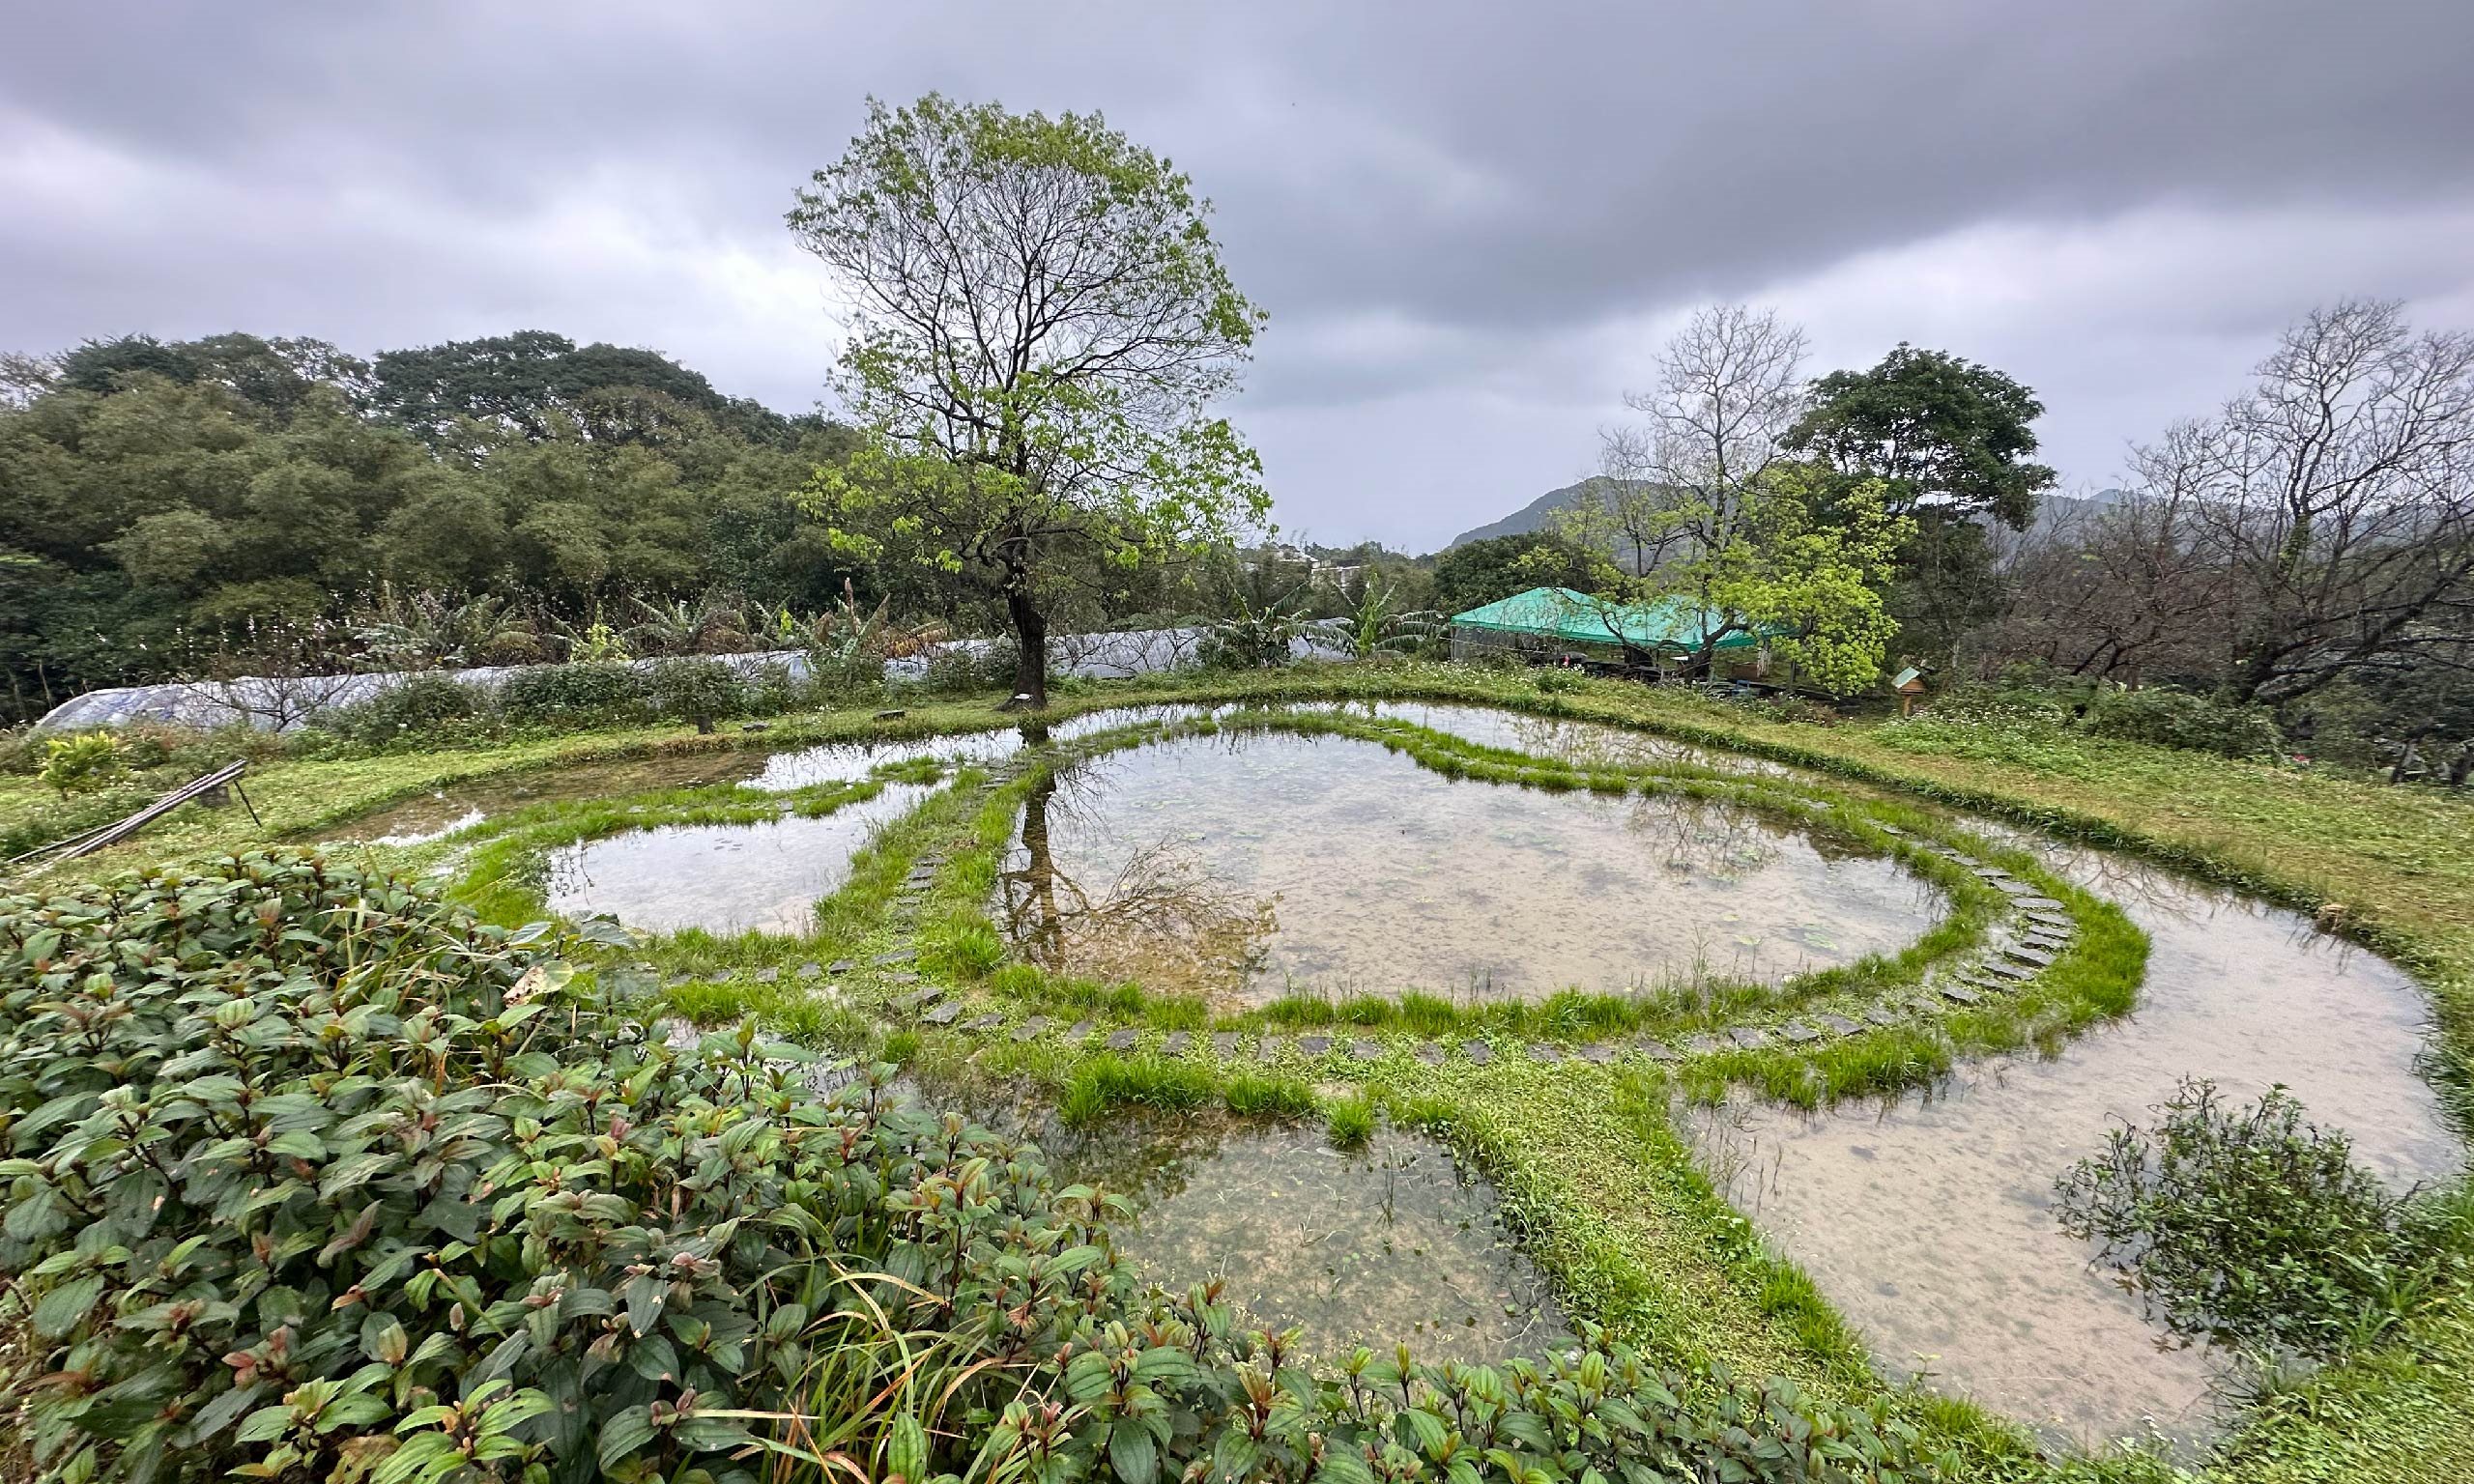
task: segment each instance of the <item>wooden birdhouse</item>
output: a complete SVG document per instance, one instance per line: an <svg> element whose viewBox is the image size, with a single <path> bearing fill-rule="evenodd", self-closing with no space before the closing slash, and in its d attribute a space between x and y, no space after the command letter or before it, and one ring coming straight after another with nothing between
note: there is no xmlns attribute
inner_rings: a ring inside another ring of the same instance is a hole
<svg viewBox="0 0 2474 1484"><path fill-rule="evenodd" d="M1893 688L1900 697L1902 716L1911 715L1916 699L1925 693L1925 686L1921 672L1917 668L1910 667L1901 671L1892 682Z"/></svg>

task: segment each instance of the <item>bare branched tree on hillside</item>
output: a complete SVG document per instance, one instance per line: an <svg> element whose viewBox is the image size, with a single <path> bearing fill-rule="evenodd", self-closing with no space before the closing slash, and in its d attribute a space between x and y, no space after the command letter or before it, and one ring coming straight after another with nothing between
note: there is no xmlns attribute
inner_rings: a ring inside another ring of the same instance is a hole
<svg viewBox="0 0 2474 1484"><path fill-rule="evenodd" d="M2201 529L2200 548L2221 553L2231 577L2229 600L2237 616L2225 688L2234 699L2278 704L2305 698L2351 672L2458 652L2453 641L2474 627L2474 333L2414 332L2395 303L2351 301L2315 312L2288 330L2258 370L2258 385L2213 418L2182 424L2136 455L2136 467L2150 497L2187 504Z"/></svg>

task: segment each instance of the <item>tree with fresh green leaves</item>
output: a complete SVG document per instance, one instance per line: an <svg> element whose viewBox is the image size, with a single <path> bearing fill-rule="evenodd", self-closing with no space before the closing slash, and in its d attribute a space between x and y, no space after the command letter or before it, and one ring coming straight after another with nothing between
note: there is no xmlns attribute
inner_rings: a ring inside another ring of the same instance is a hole
<svg viewBox="0 0 2474 1484"><path fill-rule="evenodd" d="M1817 465L1775 461L1731 492L1725 519L1692 500L1675 505L1677 520L1712 534L1641 578L1623 579L1580 600L1620 642L1627 612L1648 605L1698 614L1698 641L1683 655L1687 671L1705 672L1723 642L1743 636L1760 636L1772 658L1792 664L1813 684L1838 695L1861 690L1879 678L1896 624L1884 601L1899 551L1914 530L1912 518L1893 512L1879 480L1847 485Z"/></svg>
<svg viewBox="0 0 2474 1484"><path fill-rule="evenodd" d="M800 193L788 220L802 245L826 263L846 300L848 334L837 384L868 438L847 467L820 471L810 496L846 543L992 587L1004 603L1021 653L1017 694L1044 706L1046 643L1053 585L1077 570L1077 550L1124 568L1226 540L1269 516L1258 458L1213 404L1235 389L1264 316L1233 287L1189 178L1094 115L1020 113L931 96L899 109L873 101L865 130Z"/></svg>

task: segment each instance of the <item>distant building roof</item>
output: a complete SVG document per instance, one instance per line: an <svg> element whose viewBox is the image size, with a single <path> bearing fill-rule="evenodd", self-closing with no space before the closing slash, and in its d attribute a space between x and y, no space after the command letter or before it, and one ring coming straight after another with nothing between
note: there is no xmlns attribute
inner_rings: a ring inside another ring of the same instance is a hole
<svg viewBox="0 0 2474 1484"><path fill-rule="evenodd" d="M1626 604L1560 587L1539 587L1454 615L1450 621L1454 626L1556 639L1568 642L1608 644L1620 642L1643 651L1698 651L1712 622L1709 614L1675 595L1646 604ZM1747 648L1761 643L1763 634L1740 632L1722 637L1714 646L1720 650Z"/></svg>

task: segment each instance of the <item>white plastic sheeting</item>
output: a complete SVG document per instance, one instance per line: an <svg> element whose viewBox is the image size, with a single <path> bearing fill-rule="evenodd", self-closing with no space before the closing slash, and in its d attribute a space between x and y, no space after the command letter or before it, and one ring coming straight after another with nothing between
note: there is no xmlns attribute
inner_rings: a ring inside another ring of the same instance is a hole
<svg viewBox="0 0 2474 1484"><path fill-rule="evenodd" d="M267 730L290 730L305 725L317 712L374 699L416 673L400 671L278 679L242 678L227 682L182 682L101 690L80 695L46 713L37 728L54 729L114 727L143 720L203 729L241 723ZM1051 637L1050 644L1050 672L1090 678L1125 678L1195 665L1206 629L1185 628ZM809 667L799 650L716 656L749 677L777 669L798 681L806 678ZM490 667L428 672L480 688L494 688L519 667ZM886 663L888 683L917 683L927 675L933 656L919 655ZM1299 637L1290 647L1298 658L1336 658L1340 652L1316 641ZM986 655L998 641L964 640L936 649ZM653 661L629 662L638 669Z"/></svg>

